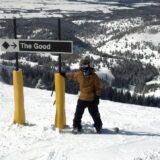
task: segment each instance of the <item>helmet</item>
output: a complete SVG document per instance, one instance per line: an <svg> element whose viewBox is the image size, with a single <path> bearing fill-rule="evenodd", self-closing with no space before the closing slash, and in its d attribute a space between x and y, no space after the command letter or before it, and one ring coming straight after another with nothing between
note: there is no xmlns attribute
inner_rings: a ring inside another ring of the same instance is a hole
<svg viewBox="0 0 160 160"><path fill-rule="evenodd" d="M83 59L80 61L80 68L82 68L84 66L88 66L89 68L90 64L90 59L87 57Z"/></svg>

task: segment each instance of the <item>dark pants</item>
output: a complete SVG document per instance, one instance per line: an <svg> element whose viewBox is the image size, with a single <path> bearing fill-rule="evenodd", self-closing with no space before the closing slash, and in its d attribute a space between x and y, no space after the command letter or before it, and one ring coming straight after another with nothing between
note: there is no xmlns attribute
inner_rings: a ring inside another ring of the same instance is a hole
<svg viewBox="0 0 160 160"><path fill-rule="evenodd" d="M98 106L94 104L94 102L79 100L78 101L75 114L73 121L73 127L76 128L80 129L82 128L81 123L81 121L85 108L88 108L88 110L90 114L91 115L94 122L94 126L97 130L102 128L102 122L100 116L99 109L98 111Z"/></svg>

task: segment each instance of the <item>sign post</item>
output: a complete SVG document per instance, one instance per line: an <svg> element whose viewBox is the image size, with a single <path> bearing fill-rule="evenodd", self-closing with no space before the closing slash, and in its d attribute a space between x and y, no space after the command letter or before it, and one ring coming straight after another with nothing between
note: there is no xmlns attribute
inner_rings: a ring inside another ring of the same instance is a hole
<svg viewBox="0 0 160 160"><path fill-rule="evenodd" d="M22 70L19 70L18 56L18 52L15 52L15 56L16 62L15 67L16 67L14 71L13 72L13 78L14 94L14 102L15 106L14 113L14 118L13 122L19 124L25 124L25 115L24 102L23 85L23 75ZM16 18L13 19L14 31L14 38L17 39L17 31ZM8 48L7 42L2 44L4 45L3 46ZM15 48L16 46L16 45L14 42L11 46L11 47Z"/></svg>
<svg viewBox="0 0 160 160"><path fill-rule="evenodd" d="M66 124L65 106L65 80L63 76L61 74L61 55L59 52L58 57L58 72L60 73L55 73L54 77L55 81L55 86L56 104L56 108L55 123L55 127L59 129L61 129L65 128ZM61 22L59 18L58 21L58 40L61 40Z"/></svg>
<svg viewBox="0 0 160 160"><path fill-rule="evenodd" d="M61 40L61 22L59 18L58 21L58 40ZM59 66L58 64L59 67L59 73L61 73L61 54L59 54L58 61Z"/></svg>
<svg viewBox="0 0 160 160"><path fill-rule="evenodd" d="M14 31L14 38L17 39L17 29L16 18L13 19ZM18 52L15 52L16 64L16 70L17 72L19 68L18 57ZM15 47L14 44L13 47Z"/></svg>

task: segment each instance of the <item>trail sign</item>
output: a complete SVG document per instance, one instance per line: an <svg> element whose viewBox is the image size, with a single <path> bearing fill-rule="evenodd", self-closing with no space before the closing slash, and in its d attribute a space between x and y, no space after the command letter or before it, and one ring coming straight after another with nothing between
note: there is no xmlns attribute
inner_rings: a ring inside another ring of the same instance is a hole
<svg viewBox="0 0 160 160"><path fill-rule="evenodd" d="M62 54L72 54L73 52L73 43L72 41L54 40L34 40L16 39L0 39L0 47L1 51L8 52L48 52L57 54L61 53Z"/></svg>

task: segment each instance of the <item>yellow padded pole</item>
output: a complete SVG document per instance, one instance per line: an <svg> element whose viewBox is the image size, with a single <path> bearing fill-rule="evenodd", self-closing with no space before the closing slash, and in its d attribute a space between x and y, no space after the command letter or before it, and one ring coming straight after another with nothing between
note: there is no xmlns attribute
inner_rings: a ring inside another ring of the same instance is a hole
<svg viewBox="0 0 160 160"><path fill-rule="evenodd" d="M13 73L13 77L14 93L14 101L15 105L14 116L14 123L20 124L24 124L25 122L25 118L24 103L23 87L23 79L22 70L15 71L14 69Z"/></svg>
<svg viewBox="0 0 160 160"><path fill-rule="evenodd" d="M56 110L55 123L55 127L61 129L65 128L66 123L65 108L65 81L64 77L59 74L61 73L55 73L55 87L56 103Z"/></svg>

